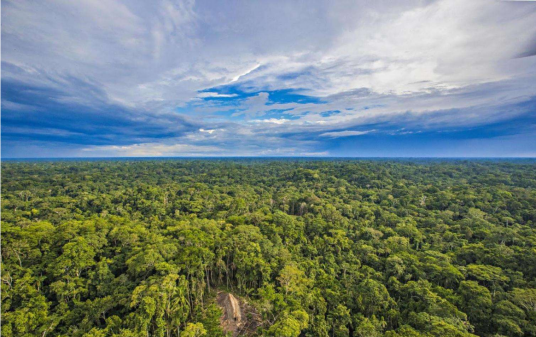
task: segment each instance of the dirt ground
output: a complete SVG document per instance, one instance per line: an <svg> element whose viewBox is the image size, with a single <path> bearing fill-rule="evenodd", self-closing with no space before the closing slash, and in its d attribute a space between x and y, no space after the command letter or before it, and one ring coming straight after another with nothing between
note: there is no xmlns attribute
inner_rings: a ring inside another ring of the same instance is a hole
<svg viewBox="0 0 536 337"><path fill-rule="evenodd" d="M233 337L238 336L248 336L253 335L262 323L260 316L253 307L249 305L242 299L236 297L230 293L219 291L216 300L223 312L223 314L220 319L220 324L225 333L231 333Z"/></svg>

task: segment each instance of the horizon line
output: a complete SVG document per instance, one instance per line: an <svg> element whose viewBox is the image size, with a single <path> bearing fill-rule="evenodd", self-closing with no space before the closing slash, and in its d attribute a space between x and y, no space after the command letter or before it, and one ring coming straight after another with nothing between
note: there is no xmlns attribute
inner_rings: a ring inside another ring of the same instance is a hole
<svg viewBox="0 0 536 337"><path fill-rule="evenodd" d="M5 160L9 161L16 160L99 160L130 159L141 159L145 160L164 159L290 159L294 158L307 159L536 159L536 156L529 157L527 156L302 156L296 155L298 156L151 156L147 157L143 156L129 156L125 157L117 156L91 157L1 157L0 160Z"/></svg>

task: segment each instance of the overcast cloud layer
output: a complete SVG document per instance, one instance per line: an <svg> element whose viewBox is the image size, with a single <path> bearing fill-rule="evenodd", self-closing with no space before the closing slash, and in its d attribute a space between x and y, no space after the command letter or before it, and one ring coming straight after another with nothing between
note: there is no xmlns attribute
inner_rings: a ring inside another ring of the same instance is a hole
<svg viewBox="0 0 536 337"><path fill-rule="evenodd" d="M209 156L536 156L536 1L443 0L437 1L174 1L58 0L36 1L2 1L2 157Z"/></svg>

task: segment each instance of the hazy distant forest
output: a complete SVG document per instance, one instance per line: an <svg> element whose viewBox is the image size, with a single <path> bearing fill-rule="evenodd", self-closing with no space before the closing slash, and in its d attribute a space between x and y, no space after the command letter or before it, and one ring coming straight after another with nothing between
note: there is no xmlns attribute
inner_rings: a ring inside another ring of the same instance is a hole
<svg viewBox="0 0 536 337"><path fill-rule="evenodd" d="M216 299L218 292L231 293L249 308L243 320L257 322L242 334L273 336L536 336L536 163L528 161L420 161L178 160L148 161L36 162L2 163L2 336L225 336L220 319L223 312Z"/></svg>

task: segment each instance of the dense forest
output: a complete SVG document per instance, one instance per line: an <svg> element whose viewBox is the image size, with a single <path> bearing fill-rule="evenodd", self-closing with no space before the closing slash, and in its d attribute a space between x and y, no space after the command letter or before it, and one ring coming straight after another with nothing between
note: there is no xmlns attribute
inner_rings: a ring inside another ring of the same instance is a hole
<svg viewBox="0 0 536 337"><path fill-rule="evenodd" d="M261 336L536 336L536 164L532 162L470 161L421 161L179 160L125 161L9 162L2 163L2 336L225 336L219 321L223 311L215 300L219 290L229 292L249 303L261 319L255 334Z"/></svg>

